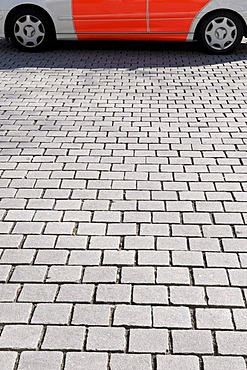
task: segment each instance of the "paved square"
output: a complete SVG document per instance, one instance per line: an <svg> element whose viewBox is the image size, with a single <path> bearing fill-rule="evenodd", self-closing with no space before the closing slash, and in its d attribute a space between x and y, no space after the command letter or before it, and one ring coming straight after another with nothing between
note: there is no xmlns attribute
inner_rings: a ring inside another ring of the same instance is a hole
<svg viewBox="0 0 247 370"><path fill-rule="evenodd" d="M0 41L0 366L0 370L167 370L246 370L247 346L247 64L247 44L243 44L235 54L227 56L209 56L196 50L196 46L155 43L113 43L57 44L52 51L30 54L18 52L5 42Z"/></svg>

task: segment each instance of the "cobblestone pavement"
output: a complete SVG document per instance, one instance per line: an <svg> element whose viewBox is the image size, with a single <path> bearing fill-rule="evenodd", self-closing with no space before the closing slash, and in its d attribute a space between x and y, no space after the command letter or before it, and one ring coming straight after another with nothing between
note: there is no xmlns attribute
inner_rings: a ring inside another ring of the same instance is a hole
<svg viewBox="0 0 247 370"><path fill-rule="evenodd" d="M245 370L247 353L247 136L247 45L243 44L236 54L223 57L201 54L194 45L119 43L60 44L51 51L41 54L27 54L18 52L2 40L0 44L0 220L0 324L0 370Z"/></svg>

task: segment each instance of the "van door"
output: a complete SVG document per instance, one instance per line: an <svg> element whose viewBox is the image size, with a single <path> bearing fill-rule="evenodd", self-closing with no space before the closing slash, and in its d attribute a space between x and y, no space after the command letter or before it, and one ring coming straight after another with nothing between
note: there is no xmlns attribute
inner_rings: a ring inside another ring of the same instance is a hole
<svg viewBox="0 0 247 370"><path fill-rule="evenodd" d="M147 0L72 0L73 16L75 29L78 34L93 33L107 34L112 33L122 33L126 34L131 33L147 33Z"/></svg>
<svg viewBox="0 0 247 370"><path fill-rule="evenodd" d="M167 34L167 39L186 39L193 21L196 16L202 9L206 4L210 2L209 0L149 0L149 27L150 33L162 33Z"/></svg>

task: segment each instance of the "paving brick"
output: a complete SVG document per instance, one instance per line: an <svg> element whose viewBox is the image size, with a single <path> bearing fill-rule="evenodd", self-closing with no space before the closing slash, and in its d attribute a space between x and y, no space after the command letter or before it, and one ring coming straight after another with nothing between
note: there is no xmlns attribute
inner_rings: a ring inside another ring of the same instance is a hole
<svg viewBox="0 0 247 370"><path fill-rule="evenodd" d="M93 304L95 305L85 304L76 304L75 307L73 315L72 324L77 325L94 325L107 326L109 325L110 315L110 311L111 307L107 305L99 305Z"/></svg>
<svg viewBox="0 0 247 370"><path fill-rule="evenodd" d="M82 350L84 342L86 332L85 327L75 327L69 326L71 327L57 326L49 326L46 331L42 346L42 349L51 350Z"/></svg>
<svg viewBox="0 0 247 370"><path fill-rule="evenodd" d="M192 326L190 312L188 308L186 307L154 307L153 309L153 313L154 327L175 328L191 328Z"/></svg>
<svg viewBox="0 0 247 370"><path fill-rule="evenodd" d="M151 359L151 355L147 354L112 354L111 356L110 365L112 370L135 370L139 369L146 370L151 370L152 368Z"/></svg>
<svg viewBox="0 0 247 370"><path fill-rule="evenodd" d="M222 332L218 331L220 332L216 332L216 340L218 347L218 353L221 355L237 355L246 356L247 351L246 344L247 336L247 332L236 332L230 331L232 332L226 331Z"/></svg>
<svg viewBox="0 0 247 370"><path fill-rule="evenodd" d="M165 353L168 349L168 330L164 329L131 329L130 332L129 347L129 351L135 353Z"/></svg>
<svg viewBox="0 0 247 370"><path fill-rule="evenodd" d="M168 303L168 292L167 287L163 286L145 285L135 285L133 291L133 302L139 304L158 304L167 305Z"/></svg>
<svg viewBox="0 0 247 370"><path fill-rule="evenodd" d="M58 266L54 265L52 266L51 266L48 272L48 274L46 278L46 281L50 283L57 283L74 282L78 282L81 280L82 272L82 267L78 266Z"/></svg>
<svg viewBox="0 0 247 370"><path fill-rule="evenodd" d="M202 266L204 265L203 256L201 252L189 251L175 251L173 252L172 253L172 264L175 266Z"/></svg>
<svg viewBox="0 0 247 370"><path fill-rule="evenodd" d="M133 251L124 251L126 250L117 251L106 250L104 253L103 264L106 265L117 265L122 266L126 265L127 266L131 266L135 264L135 252Z"/></svg>
<svg viewBox="0 0 247 370"><path fill-rule="evenodd" d="M247 274L247 270L243 269L239 270L234 269L230 269L229 272L230 281L232 286L244 287L246 286Z"/></svg>
<svg viewBox="0 0 247 370"><path fill-rule="evenodd" d="M14 349L36 349L40 340L42 331L42 325L31 326L33 325L6 325L4 328L0 338L0 349L7 349L11 348Z"/></svg>
<svg viewBox="0 0 247 370"><path fill-rule="evenodd" d="M138 265L142 265L161 266L169 266L170 261L169 260L169 252L167 251L139 251L138 254Z"/></svg>
<svg viewBox="0 0 247 370"><path fill-rule="evenodd" d="M206 309L196 309L196 320L197 328L200 329L211 329L215 330L220 329L233 329L233 324L230 310L228 309L214 309L212 308L208 309L204 308Z"/></svg>
<svg viewBox="0 0 247 370"><path fill-rule="evenodd" d="M155 275L154 268L152 267L123 267L122 270L122 276L121 281L122 283L141 284L151 284L155 282Z"/></svg>
<svg viewBox="0 0 247 370"><path fill-rule="evenodd" d="M27 235L26 239L24 243L24 248L34 248L39 249L54 248L56 239L56 236L46 235Z"/></svg>
<svg viewBox="0 0 247 370"><path fill-rule="evenodd" d="M158 355L157 358L157 370L169 369L170 370L199 370L199 358L195 356L185 356L179 355L181 356L171 355L165 355L167 356L162 355Z"/></svg>
<svg viewBox="0 0 247 370"><path fill-rule="evenodd" d="M53 324L64 325L68 324L68 323L72 308L72 304L60 303L38 303L34 311L34 313L31 322L34 324Z"/></svg>
<svg viewBox="0 0 247 370"><path fill-rule="evenodd" d="M24 284L24 285L18 298L19 303L20 302L31 302L35 303L42 302L53 302L55 298L56 292L58 288L58 286L54 284L45 285L43 284Z"/></svg>
<svg viewBox="0 0 247 370"><path fill-rule="evenodd" d="M0 284L0 302L13 302L15 299L17 295L18 289L19 291L20 285L18 284Z"/></svg>
<svg viewBox="0 0 247 370"><path fill-rule="evenodd" d="M113 324L117 326L122 326L124 325L129 326L150 327L151 325L151 307L147 306L138 306L122 305L118 305L116 308L114 316Z"/></svg>
<svg viewBox="0 0 247 370"><path fill-rule="evenodd" d="M154 249L154 237L152 236L127 236L125 237L124 248L127 249Z"/></svg>
<svg viewBox="0 0 247 370"><path fill-rule="evenodd" d="M240 266L237 254L235 253L206 253L206 259L208 268L209 267L223 267L227 268L232 267L240 267Z"/></svg>
<svg viewBox="0 0 247 370"><path fill-rule="evenodd" d="M56 301L59 302L67 302L76 303L83 302L87 303L91 302L93 296L94 290L94 285L86 284L88 285L74 284L64 284L60 286L60 288ZM50 285L49 283L48 288Z"/></svg>
<svg viewBox="0 0 247 370"><path fill-rule="evenodd" d="M34 368L38 370L58 370L60 369L62 364L63 356L62 352L49 352L44 351L40 352L34 351L26 351L21 354L21 355L19 364L18 369L25 370Z"/></svg>
<svg viewBox="0 0 247 370"><path fill-rule="evenodd" d="M1 351L0 354L0 359L1 369L4 370L13 370L16 362L17 356L18 355L17 352L3 351Z"/></svg>
<svg viewBox="0 0 247 370"><path fill-rule="evenodd" d="M220 268L195 268L193 269L193 273L195 284L195 285L210 286L227 286L229 285L229 281L226 269Z"/></svg>
<svg viewBox="0 0 247 370"><path fill-rule="evenodd" d="M62 265L66 264L67 258L68 258L69 252L64 250L39 250L35 259L35 264L38 265Z"/></svg>
<svg viewBox="0 0 247 370"><path fill-rule="evenodd" d="M26 282L33 282L31 283L38 282L43 282L47 271L47 267L45 266L29 266L21 265L15 267L14 271L10 280L12 282L21 282L25 283Z"/></svg>
<svg viewBox="0 0 247 370"><path fill-rule="evenodd" d="M87 241L87 237L83 236L69 236L59 235L57 241L56 246L54 246L58 249L86 249Z"/></svg>
<svg viewBox="0 0 247 370"><path fill-rule="evenodd" d="M96 265L100 265L101 253L100 251L77 251L77 250L71 252L68 264L71 265L80 265L85 266Z"/></svg>
<svg viewBox="0 0 247 370"><path fill-rule="evenodd" d="M157 240L157 249L160 250L173 250L171 251L178 250L187 250L187 242L185 237L158 237Z"/></svg>
<svg viewBox="0 0 247 370"><path fill-rule="evenodd" d="M173 348L174 354L213 354L213 346L212 339L210 331L204 330L175 330L172 332L173 344Z"/></svg>
<svg viewBox="0 0 247 370"><path fill-rule="evenodd" d="M91 353L87 352L83 353L79 352L68 352L66 356L65 366L65 370L71 370L69 369L78 370L85 370L83 369L92 370L107 370L108 356L106 353Z"/></svg>
<svg viewBox="0 0 247 370"><path fill-rule="evenodd" d="M244 303L240 288L228 287L223 287L217 288L219 287L209 287L207 288L206 288L208 299L208 304L211 306L217 306L240 307L244 306Z"/></svg>
<svg viewBox="0 0 247 370"><path fill-rule="evenodd" d="M92 249L98 249L102 250L107 249L119 249L120 241L120 237L114 236L100 236L102 237L96 236L92 236L90 242L89 248Z"/></svg>
<svg viewBox="0 0 247 370"><path fill-rule="evenodd" d="M204 288L201 287L187 286L182 287L178 286L172 286L170 289L170 299L172 304L181 304L185 305L194 306L200 305L205 306L206 304L206 299L205 292Z"/></svg>
<svg viewBox="0 0 247 370"><path fill-rule="evenodd" d="M229 370L233 369L244 370L246 369L246 364L243 358L239 357L234 357L226 356L228 357L220 356L204 356L203 359L204 369L206 370L210 370L214 368L220 370Z"/></svg>
<svg viewBox="0 0 247 370"><path fill-rule="evenodd" d="M108 327L110 328L102 327L89 328L86 349L93 351L124 351L126 346L125 339L125 328L118 328Z"/></svg>
<svg viewBox="0 0 247 370"><path fill-rule="evenodd" d="M157 272L157 283L160 284L170 284L168 285L175 284L186 285L190 284L190 279L189 272L188 268L182 267L158 267Z"/></svg>
<svg viewBox="0 0 247 370"><path fill-rule="evenodd" d="M96 301L99 302L106 303L104 302L113 303L130 303L131 299L131 285L119 284L100 284L97 289Z"/></svg>
<svg viewBox="0 0 247 370"><path fill-rule="evenodd" d="M233 309L233 316L237 331L238 330L247 330L247 313L246 309Z"/></svg>

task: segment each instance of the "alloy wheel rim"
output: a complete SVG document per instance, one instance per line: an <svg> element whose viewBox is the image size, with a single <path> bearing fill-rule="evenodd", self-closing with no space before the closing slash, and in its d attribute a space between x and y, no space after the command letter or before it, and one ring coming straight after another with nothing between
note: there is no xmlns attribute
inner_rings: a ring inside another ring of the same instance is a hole
<svg viewBox="0 0 247 370"><path fill-rule="evenodd" d="M42 22L36 17L32 15L24 15L19 18L15 23L14 28L14 34L17 41L23 46L29 48L34 48L40 45L43 41L45 37L45 28Z"/></svg>
<svg viewBox="0 0 247 370"><path fill-rule="evenodd" d="M219 17L214 19L208 24L208 25L205 31L205 37L206 41L211 48L218 51L225 50L229 48L233 45L237 38L238 31L237 30L236 24L230 19L226 17Z"/></svg>

